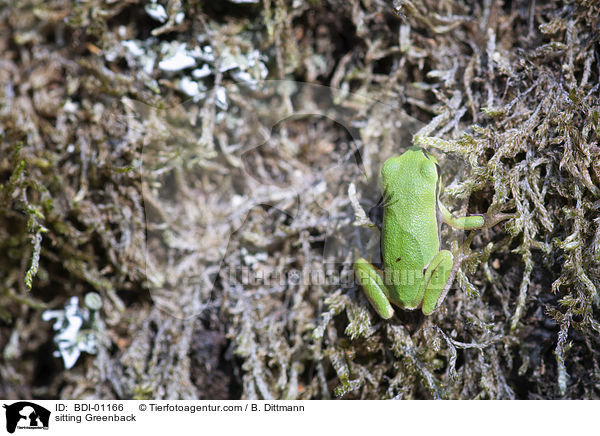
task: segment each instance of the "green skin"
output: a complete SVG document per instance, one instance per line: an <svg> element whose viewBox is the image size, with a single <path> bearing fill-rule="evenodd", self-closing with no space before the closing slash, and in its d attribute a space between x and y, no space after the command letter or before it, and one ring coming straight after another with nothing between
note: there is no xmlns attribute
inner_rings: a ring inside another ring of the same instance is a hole
<svg viewBox="0 0 600 436"><path fill-rule="evenodd" d="M435 311L445 297L453 265L453 254L447 250L440 250L439 219L456 228L471 229L484 227L484 216L472 216L455 218L438 200L439 180L438 166L435 158L418 147L412 147L400 156L386 160L380 170L379 182L383 192L384 212L381 234L381 250L384 268L384 273L362 257L354 262L355 275L375 310L384 319L392 318L394 311L390 303L406 310L420 309L427 316Z"/></svg>

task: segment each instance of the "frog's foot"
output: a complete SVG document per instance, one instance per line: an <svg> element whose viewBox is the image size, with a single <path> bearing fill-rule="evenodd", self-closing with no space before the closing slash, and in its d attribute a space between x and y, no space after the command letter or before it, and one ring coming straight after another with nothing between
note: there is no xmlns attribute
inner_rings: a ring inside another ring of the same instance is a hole
<svg viewBox="0 0 600 436"><path fill-rule="evenodd" d="M363 258L358 258L354 264L354 270L356 279L362 287L371 304L378 314L385 319L393 317L394 311L390 303L386 288L381 274L372 264Z"/></svg>
<svg viewBox="0 0 600 436"><path fill-rule="evenodd" d="M515 213L496 213L490 216L485 215L485 223L482 227L486 228L490 228L503 221L509 219L514 218L518 215Z"/></svg>

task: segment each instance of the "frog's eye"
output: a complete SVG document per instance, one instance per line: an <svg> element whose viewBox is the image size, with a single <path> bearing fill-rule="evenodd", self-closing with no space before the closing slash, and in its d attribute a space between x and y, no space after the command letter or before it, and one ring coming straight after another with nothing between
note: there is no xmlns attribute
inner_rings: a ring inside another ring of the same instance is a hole
<svg viewBox="0 0 600 436"><path fill-rule="evenodd" d="M387 159L381 167L379 175L379 179L383 186L385 186L385 181L389 178L390 180L397 176L401 171L401 167L399 164L399 158L393 158Z"/></svg>
<svg viewBox="0 0 600 436"><path fill-rule="evenodd" d="M428 181L435 182L438 176L437 167L435 163L428 159L422 161L420 169L422 175L424 179Z"/></svg>

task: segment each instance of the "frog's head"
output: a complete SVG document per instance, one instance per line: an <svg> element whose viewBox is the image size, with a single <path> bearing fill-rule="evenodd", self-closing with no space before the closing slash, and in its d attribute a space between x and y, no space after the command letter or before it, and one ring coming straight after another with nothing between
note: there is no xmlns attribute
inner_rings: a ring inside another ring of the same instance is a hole
<svg viewBox="0 0 600 436"><path fill-rule="evenodd" d="M413 192L417 192L426 187L436 187L438 182L438 163L435 157L419 147L411 147L401 155L387 159L381 167L379 177L379 182L383 191L396 190L401 186Z"/></svg>

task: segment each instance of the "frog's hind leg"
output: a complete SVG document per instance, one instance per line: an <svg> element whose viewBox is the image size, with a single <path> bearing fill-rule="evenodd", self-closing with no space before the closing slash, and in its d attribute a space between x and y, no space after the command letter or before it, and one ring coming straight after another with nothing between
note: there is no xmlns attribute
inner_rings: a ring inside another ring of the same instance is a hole
<svg viewBox="0 0 600 436"><path fill-rule="evenodd" d="M357 282L359 282L371 304L378 314L385 319L393 317L394 311L389 301L389 295L381 274L372 264L363 258L358 258L354 264L354 270Z"/></svg>
<svg viewBox="0 0 600 436"><path fill-rule="evenodd" d="M451 273L453 262L453 256L451 252L447 250L442 250L435 256L429 264L425 272L424 279L424 286L425 288L422 307L422 312L426 315L433 313L445 297L446 285Z"/></svg>

